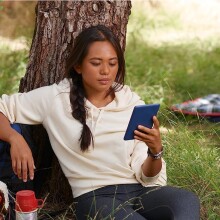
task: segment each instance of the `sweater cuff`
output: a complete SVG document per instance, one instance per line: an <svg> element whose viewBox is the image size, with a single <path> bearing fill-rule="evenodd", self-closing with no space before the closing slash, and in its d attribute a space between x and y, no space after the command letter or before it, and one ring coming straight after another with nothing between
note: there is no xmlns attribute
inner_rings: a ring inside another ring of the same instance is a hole
<svg viewBox="0 0 220 220"><path fill-rule="evenodd" d="M142 168L140 174L140 178L143 183L144 186L163 186L167 184L166 168L166 164L164 160L162 158L162 167L159 173L156 175L152 177L149 177L145 176L142 170Z"/></svg>
<svg viewBox="0 0 220 220"><path fill-rule="evenodd" d="M141 178L144 183L150 184L154 184L156 180L157 180L160 175L161 170L157 175L156 175L152 177L148 177L144 175L143 170L141 173Z"/></svg>

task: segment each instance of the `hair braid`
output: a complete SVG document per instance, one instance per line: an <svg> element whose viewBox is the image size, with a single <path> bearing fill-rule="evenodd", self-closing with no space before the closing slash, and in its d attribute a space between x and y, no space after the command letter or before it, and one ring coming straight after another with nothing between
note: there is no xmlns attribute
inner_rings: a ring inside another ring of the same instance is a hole
<svg viewBox="0 0 220 220"><path fill-rule="evenodd" d="M81 136L79 140L80 142L81 140L80 146L82 151L86 151L91 143L91 140L93 144L93 137L91 131L86 123L86 119L87 113L85 107L84 98L85 96L82 81L81 75L77 75L79 76L77 77L72 78L72 85L70 93L70 101L72 108L72 116L81 123L82 123L83 126Z"/></svg>
<svg viewBox="0 0 220 220"><path fill-rule="evenodd" d="M65 74L67 78L71 79L73 83L72 83L70 91L70 100L72 111L72 116L81 123L83 127L81 136L79 141L81 141L80 146L82 151L86 151L92 142L93 145L93 137L92 133L86 123L87 114L84 101L85 93L83 85L81 76L75 69L76 65L81 65L87 54L90 47L92 43L96 42L100 42L107 41L112 44L117 54L119 68L115 80L116 83L114 84L107 95L108 95L112 92L118 91L124 86L125 68L124 52L121 48L119 40L117 38L109 28L102 25L95 25L97 26L92 26L83 30L76 38L72 49L66 63L66 72Z"/></svg>

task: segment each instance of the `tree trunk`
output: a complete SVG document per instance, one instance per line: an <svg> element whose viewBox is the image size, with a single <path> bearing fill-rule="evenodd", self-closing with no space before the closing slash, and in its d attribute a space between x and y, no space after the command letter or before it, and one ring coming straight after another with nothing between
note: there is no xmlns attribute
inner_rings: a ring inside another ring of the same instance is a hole
<svg viewBox="0 0 220 220"><path fill-rule="evenodd" d="M112 0L104 1L95 1L38 1L36 8L36 22L34 34L29 57L26 75L21 79L19 91L22 92L26 92L42 86L50 85L63 79L64 75L65 61L74 42L75 38L81 30L92 25L103 24L107 26L118 36L121 45L124 50L126 42L126 28L131 8L131 1L125 1ZM33 128L33 135L37 144L39 145L38 166L41 168L42 160L46 160L48 163L47 155L52 156L50 151L48 155L48 142L45 131L41 127ZM59 185L64 185L59 182L64 179L62 178L57 181L53 181L53 185L50 190L52 190L52 194L58 191ZM56 174L53 177L58 179L57 168L57 161L53 166Z"/></svg>
<svg viewBox="0 0 220 220"><path fill-rule="evenodd" d="M65 61L69 54L70 49L72 46L75 38L82 29L89 26L99 24L104 24L110 28L117 35L120 40L121 45L124 50L126 42L126 28L131 7L131 1L108 1L39 1L37 5L37 15L35 31L31 48L29 60L26 75L21 79L20 88L20 92L26 92L39 87L52 84L55 82L59 82L64 76Z"/></svg>

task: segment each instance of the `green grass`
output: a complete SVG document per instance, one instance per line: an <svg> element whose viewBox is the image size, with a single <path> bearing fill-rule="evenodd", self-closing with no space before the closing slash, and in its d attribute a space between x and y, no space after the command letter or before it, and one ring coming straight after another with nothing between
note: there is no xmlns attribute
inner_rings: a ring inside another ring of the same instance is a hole
<svg viewBox="0 0 220 220"><path fill-rule="evenodd" d="M172 128L163 137L163 141L165 148L165 154L164 156L167 163L168 184L169 184L185 188L195 192L199 196L201 203L201 213L202 219L216 220L220 214L220 180L219 176L220 170L220 148L218 148L219 142L211 140L216 130L210 128L204 129L203 124L207 122L198 121L196 130L191 130L186 121L185 123L173 120L171 122Z"/></svg>
<svg viewBox="0 0 220 220"><path fill-rule="evenodd" d="M220 66L219 62L220 52L220 47L215 37L202 41L197 39L187 40L182 43L173 42L158 44L151 44L148 38L155 29L155 26L145 22L151 21L151 17L138 11L140 22L136 26L136 14L129 20L128 29L128 35L126 51L127 75L126 82L148 103L160 102L161 106L159 117L162 126L170 129L162 135L165 151L165 158L167 163L168 183L177 186L186 188L194 192L199 196L201 203L201 219L206 220L220 220L220 180L219 176L220 170L220 130L219 123L210 123L206 119L191 116L177 115L169 111L169 107L173 104L200 97L213 93L219 93L220 77ZM159 21L160 17L155 16L154 22L159 22L156 28L162 30L167 31L175 29L181 29L177 18L175 25L168 22L169 17L165 19L163 24Z"/></svg>
<svg viewBox="0 0 220 220"><path fill-rule="evenodd" d="M155 88L154 92L155 96L164 94L163 100L168 106L172 103L178 103L188 99L200 97L209 94L219 92L220 78L220 66L219 62L220 52L220 48L213 48L212 51L207 51L203 50L193 43L180 45L164 45L160 47L153 47L142 41L137 38L136 40L128 41L126 52L127 70L127 83L136 89L141 91L145 94L146 90L151 90ZM142 88L146 88L144 92ZM160 91L156 91L159 87Z"/></svg>
<svg viewBox="0 0 220 220"><path fill-rule="evenodd" d="M0 67L0 96L4 93L9 94L11 94L18 91L19 86L20 78L24 75L26 67L28 52L27 50L12 51L9 47L3 46L1 44L0 48L1 54L0 53L1 58Z"/></svg>

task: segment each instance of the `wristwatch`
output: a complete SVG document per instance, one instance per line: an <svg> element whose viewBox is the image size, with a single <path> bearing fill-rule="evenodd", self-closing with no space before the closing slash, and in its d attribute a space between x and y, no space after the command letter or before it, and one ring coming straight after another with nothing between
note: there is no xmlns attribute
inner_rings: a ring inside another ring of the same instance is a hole
<svg viewBox="0 0 220 220"><path fill-rule="evenodd" d="M148 148L148 153L147 151L148 155L149 156L156 160L161 158L163 154L163 149L158 153L157 154L153 154L150 150L150 148Z"/></svg>

